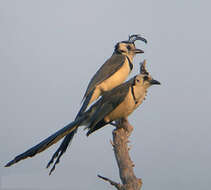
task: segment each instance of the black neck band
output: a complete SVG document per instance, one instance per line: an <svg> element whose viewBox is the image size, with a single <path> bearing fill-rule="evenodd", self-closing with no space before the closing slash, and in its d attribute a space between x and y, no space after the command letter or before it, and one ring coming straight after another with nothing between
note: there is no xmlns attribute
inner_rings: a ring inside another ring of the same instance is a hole
<svg viewBox="0 0 211 190"><path fill-rule="evenodd" d="M126 56L127 59L129 63L130 68L131 72L133 68L133 65L128 56Z"/></svg>
<svg viewBox="0 0 211 190"><path fill-rule="evenodd" d="M138 102L136 99L133 86L131 86L131 90L132 94L135 104L139 103Z"/></svg>

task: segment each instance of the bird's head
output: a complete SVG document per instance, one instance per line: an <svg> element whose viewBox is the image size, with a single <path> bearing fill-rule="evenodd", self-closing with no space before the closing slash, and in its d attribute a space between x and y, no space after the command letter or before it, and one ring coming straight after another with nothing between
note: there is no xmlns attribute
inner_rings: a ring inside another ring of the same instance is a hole
<svg viewBox="0 0 211 190"><path fill-rule="evenodd" d="M136 80L137 82L140 81L140 84L138 85L141 85L146 89L153 85L158 85L162 84L158 81L154 79L153 79L151 75L141 74L140 74L136 76Z"/></svg>
<svg viewBox="0 0 211 190"><path fill-rule="evenodd" d="M146 89L153 85L158 85L162 84L158 81L152 78L152 77L149 73L146 68L146 60L145 60L141 63L140 64L140 74L135 76L134 79L133 84L136 86L141 86L145 88Z"/></svg>
<svg viewBox="0 0 211 190"><path fill-rule="evenodd" d="M114 52L116 53L125 55L132 59L135 55L136 54L144 53L144 51L140 49L137 49L135 46L135 41L140 40L146 43L147 43L147 40L139 35L134 34L134 35L129 36L129 39L127 41L123 41L119 42L115 45L115 49Z"/></svg>

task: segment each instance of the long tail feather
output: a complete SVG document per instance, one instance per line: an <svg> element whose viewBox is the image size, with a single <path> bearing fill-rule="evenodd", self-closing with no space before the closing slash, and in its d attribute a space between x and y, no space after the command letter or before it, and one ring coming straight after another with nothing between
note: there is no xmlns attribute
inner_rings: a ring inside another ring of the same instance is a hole
<svg viewBox="0 0 211 190"><path fill-rule="evenodd" d="M63 128L56 132L52 135L40 142L40 143L29 149L23 153L17 156L11 161L6 164L5 167L8 167L20 161L29 157L32 157L41 152L45 150L57 142L66 135L70 133L77 128L79 124L83 121L85 117L81 117L77 119Z"/></svg>
<svg viewBox="0 0 211 190"><path fill-rule="evenodd" d="M62 142L62 143L57 150L53 155L51 159L48 163L46 168L49 168L52 163L53 165L54 160L56 159L56 160L53 166L50 171L49 175L51 175L51 174L55 169L56 163L57 165L60 161L61 156L66 152L68 146L71 142L74 136L77 131L77 128L74 130L69 134L68 134Z"/></svg>
<svg viewBox="0 0 211 190"><path fill-rule="evenodd" d="M61 156L66 152L68 146L71 142L74 136L77 131L78 128L77 128L74 130L69 134L68 134L62 142L62 143L55 153L54 153L53 157L52 157L50 162L48 163L47 168L49 167L51 163L53 163L54 160L57 156L57 158L54 164L49 173L50 176L51 174L55 169L56 166L60 161Z"/></svg>
<svg viewBox="0 0 211 190"><path fill-rule="evenodd" d="M53 166L49 174L51 174L55 169L56 164L59 163L61 156L66 152L67 148L70 144L71 143L74 136L77 132L77 127L76 129L72 131L72 132L67 135L66 136L59 147L53 155L47 165L47 168L49 168L52 163L53 165L53 163L56 158L56 161ZM85 99L82 106L81 107L76 117L76 119L79 118L86 109L87 107L90 103L90 101L92 97L93 93L95 89L93 91L89 93L89 94Z"/></svg>

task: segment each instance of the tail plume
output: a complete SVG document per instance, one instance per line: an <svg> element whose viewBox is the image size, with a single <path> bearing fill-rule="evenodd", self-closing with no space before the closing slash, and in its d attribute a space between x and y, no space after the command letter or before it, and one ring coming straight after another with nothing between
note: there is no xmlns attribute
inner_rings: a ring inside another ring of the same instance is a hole
<svg viewBox="0 0 211 190"><path fill-rule="evenodd" d="M48 163L46 167L49 168L52 163L53 165L53 166L50 171L49 175L55 170L55 166L60 162L60 159L62 156L66 151L68 147L72 141L72 140L74 136L77 132L77 128L72 131L72 132L65 136L65 137L58 149L56 151L51 158L51 159ZM90 104L90 101L92 97L93 93L95 89L87 95L76 117L76 119L80 117L84 112L89 104ZM54 164L54 162L55 158L56 160Z"/></svg>
<svg viewBox="0 0 211 190"><path fill-rule="evenodd" d="M5 165L5 167L8 167L16 163L29 157L32 157L41 152L45 150L57 142L65 136L75 130L85 118L85 116L83 116L76 119L76 120L71 123L67 125L63 128L59 130L47 138L40 142L40 143L29 149L23 153L17 156L12 160Z"/></svg>
<svg viewBox="0 0 211 190"><path fill-rule="evenodd" d="M60 161L61 156L66 152L68 146L71 142L74 136L77 131L78 128L76 128L76 129L71 132L71 133L66 136L62 142L62 143L57 150L53 155L51 159L48 163L46 168L49 168L52 163L53 165L53 167L51 169L49 175L51 175L51 174L55 169L56 166ZM55 158L56 160L54 164L53 163L54 161Z"/></svg>

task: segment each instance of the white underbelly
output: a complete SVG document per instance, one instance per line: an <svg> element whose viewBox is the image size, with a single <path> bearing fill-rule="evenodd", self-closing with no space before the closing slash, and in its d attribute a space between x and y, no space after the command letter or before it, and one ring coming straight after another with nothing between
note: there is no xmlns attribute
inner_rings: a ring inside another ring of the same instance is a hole
<svg viewBox="0 0 211 190"><path fill-rule="evenodd" d="M126 97L124 101L118 106L109 114L103 119L107 122L113 121L124 117L125 117L129 116L134 110L136 106L135 102L131 93L129 93Z"/></svg>
<svg viewBox="0 0 211 190"><path fill-rule="evenodd" d="M99 96L101 96L103 92L108 91L116 87L124 82L127 78L131 71L128 60L126 60L122 67L120 69L107 79L101 83L97 85L91 99L89 104L91 104L91 103L99 98Z"/></svg>
<svg viewBox="0 0 211 190"><path fill-rule="evenodd" d="M123 83L127 78L130 73L130 67L128 61L126 61L122 67L116 72L111 76L100 84L99 83L99 87L103 92L106 91L110 90L119 85Z"/></svg>

